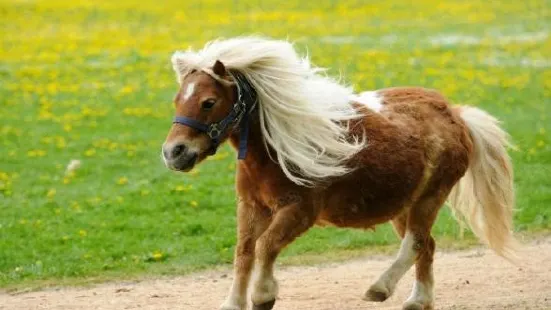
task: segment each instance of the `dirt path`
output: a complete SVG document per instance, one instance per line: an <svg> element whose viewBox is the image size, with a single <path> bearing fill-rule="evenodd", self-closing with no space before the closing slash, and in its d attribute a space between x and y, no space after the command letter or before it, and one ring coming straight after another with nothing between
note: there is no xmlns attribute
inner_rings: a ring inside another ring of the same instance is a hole
<svg viewBox="0 0 551 310"><path fill-rule="evenodd" d="M523 251L525 258L523 267L516 267L486 250L473 250L465 252L440 253L435 257L436 309L551 309L551 238L529 244ZM88 288L70 288L35 292L13 295L0 295L0 309L156 309L217 309L230 285L230 271L212 271L184 277L169 279L149 280L137 283L111 283ZM412 269L400 283L395 294L386 302L379 304L362 301L360 297L370 284L393 260L387 256L318 266L281 268L277 274L280 281L280 293L275 309L353 310L358 309L399 309L402 302L408 297L413 278Z"/></svg>

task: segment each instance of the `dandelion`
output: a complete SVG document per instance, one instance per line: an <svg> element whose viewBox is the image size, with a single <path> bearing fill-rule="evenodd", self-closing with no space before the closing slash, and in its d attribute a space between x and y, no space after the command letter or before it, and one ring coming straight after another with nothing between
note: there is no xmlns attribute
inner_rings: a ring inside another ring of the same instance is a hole
<svg viewBox="0 0 551 310"><path fill-rule="evenodd" d="M81 208L80 204L76 201L71 201L71 209L72 209L78 213L79 212L81 212Z"/></svg>
<svg viewBox="0 0 551 310"><path fill-rule="evenodd" d="M193 199L190 203L191 206L195 208L196 207L198 206L198 202L194 200Z"/></svg>
<svg viewBox="0 0 551 310"><path fill-rule="evenodd" d="M39 157L44 157L46 155L46 151L42 150L30 150L27 152L27 156L32 158Z"/></svg>
<svg viewBox="0 0 551 310"><path fill-rule="evenodd" d="M133 92L133 90L132 86L128 85L124 87L120 90L120 94L128 94L132 92Z"/></svg>
<svg viewBox="0 0 551 310"><path fill-rule="evenodd" d="M191 184L189 185L177 185L174 189L174 191L179 192L185 192L189 191L194 187Z"/></svg>
<svg viewBox="0 0 551 310"><path fill-rule="evenodd" d="M153 251L152 258L156 261L158 261L162 259L164 255L163 254L163 253L159 251L155 251L154 253Z"/></svg>
<svg viewBox="0 0 551 310"><path fill-rule="evenodd" d="M63 184L69 184L71 181L74 175L75 174L71 173L67 175L63 178Z"/></svg>
<svg viewBox="0 0 551 310"><path fill-rule="evenodd" d="M93 149L89 149L85 151L84 155L88 157L91 157L95 155L96 154L96 150L92 148Z"/></svg>
<svg viewBox="0 0 551 310"><path fill-rule="evenodd" d="M126 185L128 182L128 178L123 176L124 177L120 177L117 181L117 184L120 185Z"/></svg>
<svg viewBox="0 0 551 310"><path fill-rule="evenodd" d="M56 147L59 149L64 149L66 146L67 145L65 139L62 137L57 137L56 140Z"/></svg>
<svg viewBox="0 0 551 310"><path fill-rule="evenodd" d="M56 194L56 189L54 188L50 189L49 189L46 195L46 196L48 199L52 199Z"/></svg>

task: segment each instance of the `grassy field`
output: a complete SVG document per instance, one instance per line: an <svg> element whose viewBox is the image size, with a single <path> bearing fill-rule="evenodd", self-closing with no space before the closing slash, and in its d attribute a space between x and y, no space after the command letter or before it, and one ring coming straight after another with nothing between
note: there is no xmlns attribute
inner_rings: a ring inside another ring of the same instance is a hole
<svg viewBox="0 0 551 310"><path fill-rule="evenodd" d="M246 1L157 1L0 1L0 288L39 282L59 283L65 280L175 274L231 262L235 236L233 175L236 155L228 146L187 176L168 171L159 159L160 147L169 128L173 114L171 101L177 86L169 61L172 51L199 47L210 39L255 33L294 40L301 51L308 51L314 62L362 90L401 85L419 85L438 89L455 102L480 106L503 120L517 147L511 151L515 166L518 201L515 222L516 230L530 233L551 229L551 1L420 1L406 5L398 0L379 2L321 0L305 3L254 0ZM352 250L397 243L391 228L385 224L373 232L315 228L285 251L286 259L338 250ZM434 230L437 240L457 240L459 230L446 208L441 213ZM64 172L70 160L81 160L81 168L70 174Z"/></svg>

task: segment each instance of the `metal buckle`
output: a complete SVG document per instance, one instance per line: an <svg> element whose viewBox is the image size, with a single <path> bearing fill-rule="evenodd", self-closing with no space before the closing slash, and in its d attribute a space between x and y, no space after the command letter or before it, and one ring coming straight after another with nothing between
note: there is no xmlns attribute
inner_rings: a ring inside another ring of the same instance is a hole
<svg viewBox="0 0 551 310"><path fill-rule="evenodd" d="M219 123L213 123L209 125L209 130L208 128L207 135L212 139L214 139L219 137L221 133L221 129L219 127Z"/></svg>

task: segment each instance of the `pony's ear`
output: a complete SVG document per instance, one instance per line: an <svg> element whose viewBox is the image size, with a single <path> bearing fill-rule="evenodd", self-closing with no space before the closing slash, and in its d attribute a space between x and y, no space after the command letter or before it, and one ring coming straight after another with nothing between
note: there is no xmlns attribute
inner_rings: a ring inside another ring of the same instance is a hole
<svg viewBox="0 0 551 310"><path fill-rule="evenodd" d="M218 76L222 77L226 76L226 70L225 66L220 60L216 60L212 70L214 74L218 75Z"/></svg>
<svg viewBox="0 0 551 310"><path fill-rule="evenodd" d="M196 65L199 60L199 56L195 53L191 51L185 52L175 52L172 57L171 60L173 68L177 75L179 81L188 74L191 70L196 68Z"/></svg>

